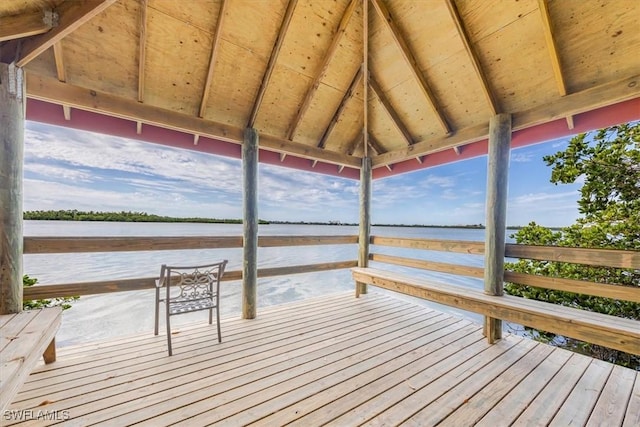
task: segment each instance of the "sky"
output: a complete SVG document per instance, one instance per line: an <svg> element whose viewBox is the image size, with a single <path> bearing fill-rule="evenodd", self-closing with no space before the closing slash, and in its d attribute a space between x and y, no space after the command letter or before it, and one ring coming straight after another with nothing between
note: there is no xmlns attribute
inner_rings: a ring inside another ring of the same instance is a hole
<svg viewBox="0 0 640 427"><path fill-rule="evenodd" d="M132 211L179 217L242 218L242 172L240 160L27 121L25 130L24 185L24 210L44 210L75 209L85 211ZM487 156L373 181L372 206L372 224L464 225L485 223L485 193ZM279 221L310 221L358 223L358 181L269 165L259 164L258 212L260 219ZM567 226L579 216L577 206L580 184L557 185L550 183L551 168L545 165L542 157L567 147L568 138L512 150L511 157L507 219L507 225L525 225L532 221L547 226Z"/></svg>

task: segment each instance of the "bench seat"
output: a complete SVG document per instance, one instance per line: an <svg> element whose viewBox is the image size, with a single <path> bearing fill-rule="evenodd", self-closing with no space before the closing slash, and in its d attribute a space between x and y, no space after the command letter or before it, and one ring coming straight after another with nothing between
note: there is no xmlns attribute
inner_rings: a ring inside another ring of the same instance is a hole
<svg viewBox="0 0 640 427"><path fill-rule="evenodd" d="M37 363L42 354L46 364L55 361L55 336L61 323L62 313L62 307L52 307L43 309L23 311L15 314L0 315L0 413L2 413L10 403Z"/></svg>
<svg viewBox="0 0 640 427"><path fill-rule="evenodd" d="M454 307L550 332L634 354L640 354L640 322L632 319L627 319L544 302L507 295L501 296L486 295L484 291L457 286L449 285L378 269L376 268L352 268L352 274L355 281Z"/></svg>

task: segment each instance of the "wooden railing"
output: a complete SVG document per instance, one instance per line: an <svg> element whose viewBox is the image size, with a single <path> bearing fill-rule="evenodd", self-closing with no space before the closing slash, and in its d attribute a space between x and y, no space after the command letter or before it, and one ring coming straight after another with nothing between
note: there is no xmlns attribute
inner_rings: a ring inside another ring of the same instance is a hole
<svg viewBox="0 0 640 427"><path fill-rule="evenodd" d="M192 236L188 237L24 237L24 254L83 253L92 252L151 251L201 249L242 248L242 237L232 236ZM101 281L39 285L24 288L24 300L107 293L150 289L155 288L156 277L143 277L139 278L114 279ZM357 244L358 237L354 235L323 236L260 236L258 242L258 247L272 247ZM258 269L258 277L268 277L351 268L358 265L356 260L346 260L333 262L265 268ZM242 276L241 270L226 271L222 281L240 280Z"/></svg>
<svg viewBox="0 0 640 427"><path fill-rule="evenodd" d="M242 248L242 238L238 236L195 236L191 237L24 237L24 254L138 251L237 248ZM630 269L640 269L640 251L629 251L506 244L506 257L543 260ZM635 302L640 302L640 287L633 287L543 276L505 271L505 281L526 285ZM144 277L88 282L32 286L24 290L25 299L34 299L151 289L155 287L155 277ZM421 250L441 251L475 255L484 255L484 242L372 236L371 245ZM376 253L372 250L368 258L372 261L482 279L484 268ZM324 236L260 236L258 247L272 247L357 244L359 238L355 235ZM258 269L258 277L267 277L350 268L357 265L357 261L350 260L313 264ZM241 270L226 272L223 281L241 280Z"/></svg>
<svg viewBox="0 0 640 427"><path fill-rule="evenodd" d="M524 245L514 244L506 244L506 257L563 262L578 264L629 269L640 269L640 251L632 251ZM640 303L640 286L634 287L584 281L505 271L504 279L508 282L531 286ZM373 245L413 249L453 252L476 255L484 255L484 246L482 242L383 237L374 236L371 241ZM379 254L372 251L369 258L374 261L402 266L479 278L483 278L484 268L474 267L410 258Z"/></svg>

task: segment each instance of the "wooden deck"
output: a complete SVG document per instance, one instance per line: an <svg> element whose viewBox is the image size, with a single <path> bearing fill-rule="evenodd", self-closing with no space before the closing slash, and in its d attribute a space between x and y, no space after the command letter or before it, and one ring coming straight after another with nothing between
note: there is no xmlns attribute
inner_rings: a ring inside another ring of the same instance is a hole
<svg viewBox="0 0 640 427"><path fill-rule="evenodd" d="M167 357L165 336L146 335L58 350L58 361L37 367L2 418L1 425L49 425L67 418L66 425L176 425L192 426L216 424L229 425L354 425L473 425L496 426L509 425L640 425L640 376L634 371L511 335L494 345L486 344L479 325L389 296L374 292L355 300L350 292L261 310L257 320L228 319L222 322L223 344L217 344L215 324L184 327L174 337L174 357Z"/></svg>

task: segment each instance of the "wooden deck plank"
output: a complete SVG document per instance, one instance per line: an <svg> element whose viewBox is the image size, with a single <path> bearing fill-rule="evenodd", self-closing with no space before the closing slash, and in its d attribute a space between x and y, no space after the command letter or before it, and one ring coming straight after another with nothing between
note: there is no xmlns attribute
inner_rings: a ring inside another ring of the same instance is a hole
<svg viewBox="0 0 640 427"><path fill-rule="evenodd" d="M65 383L72 380L112 371L118 368L126 368L133 360L136 367L146 362L156 362L166 356L166 338L162 336L156 336L154 344L138 352L129 350L120 352L117 356L111 358L94 360L93 356L88 358L85 364L77 365L70 369L64 366L57 371L38 374L37 385L28 383L23 390L40 389L44 386ZM275 328L273 325L265 330L259 327L255 329L246 327L240 330L240 334L224 340L225 348L227 343L232 344L236 338L244 340L248 346L256 344L256 339L265 340L285 339L297 328L309 325L318 328L325 326L325 322L334 322L338 318L349 318L361 315L352 307L346 307L344 312L338 308L334 314L328 311L320 314L312 312L305 313L300 317L293 316L288 320L295 324L294 328L279 320ZM202 356L203 351L199 347L207 347L207 351L217 351L222 348L216 345L212 350L207 346L213 342L210 334L213 328L207 328L202 335L198 334L196 340L188 341L189 345L182 347L184 351L183 355L177 354L173 360L180 360L190 350L196 352L190 356ZM381 300L376 310L387 308L401 310L402 303L390 300L386 302Z"/></svg>
<svg viewBox="0 0 640 427"><path fill-rule="evenodd" d="M400 425L415 426L435 425L444 419L452 412L467 401L479 391L490 383L495 378L524 357L535 348L537 344L528 340L523 340L503 355L495 359L491 362L454 387L450 388L435 401L421 409Z"/></svg>
<svg viewBox="0 0 640 427"><path fill-rule="evenodd" d="M321 323L323 329L317 329L317 325L283 331L277 335L257 338L253 334L227 346L219 346L212 344L198 351L183 355L178 355L168 358L163 350L163 355L145 364L135 357L131 359L126 367L117 369L117 375L110 374L79 378L75 384L54 385L48 388L36 390L37 395L29 394L30 402L19 402L20 406L36 405L44 398L55 401L65 406L74 405L72 399L77 399L82 404L116 395L124 399L123 393L138 387L142 387L154 382L165 381L170 389L173 385L172 378L179 385L190 379L189 373L197 379L203 374L202 370L212 365L211 361L215 360L215 369L222 373L236 366L232 363L249 366L250 362L259 363L264 357L264 353L276 348L281 352L292 351L296 348L310 345L317 341L334 343L351 338L351 336L340 337L340 330L351 324L362 324L362 329L357 329L356 334L371 328L370 321L377 320L377 325L383 325L399 319L398 315L405 307L394 305L388 306L382 305L381 309L372 311L368 314L356 314L351 317L344 315L332 324ZM282 340L290 338L292 334L299 337L305 334L306 341L288 342L288 346L282 346ZM405 310L405 315L410 316L416 310ZM63 404L60 399L68 399Z"/></svg>
<svg viewBox="0 0 640 427"><path fill-rule="evenodd" d="M563 351L556 349L533 371L521 382L504 398L487 413L476 425L476 427L492 427L502 424L510 424L526 409L529 404L539 393L545 386L560 370L571 357L572 353L568 351Z"/></svg>
<svg viewBox="0 0 640 427"><path fill-rule="evenodd" d="M556 427L575 425L585 425L590 415L595 404L599 397L604 386L612 371L614 365L594 359L580 380L573 389L567 399L548 425Z"/></svg>
<svg viewBox="0 0 640 427"><path fill-rule="evenodd" d="M167 357L165 336L140 336L88 344L86 348L77 347L51 366L32 374L9 410L66 411L71 418L65 425L181 425L196 426L217 423L224 425L381 425L418 424L467 425L477 421L481 425L536 425L550 422L638 426L640 402L640 381L636 372L509 334L493 346L484 341L478 325L375 291L355 300L351 292L260 311L258 320L224 319L223 324L224 340L220 345L214 338L216 328L198 324L181 327L176 339L179 351L173 357ZM55 424L57 420L2 420L5 426L38 426Z"/></svg>
<svg viewBox="0 0 640 427"><path fill-rule="evenodd" d="M623 427L632 427L640 425L640 373L636 373L636 377L634 387L632 392L630 398L624 420Z"/></svg>
<svg viewBox="0 0 640 427"><path fill-rule="evenodd" d="M464 399L458 409L452 413L442 422L438 425L445 426L474 425L500 401L505 396L548 357L553 349L547 346L539 345L535 347L518 362L501 374L485 387L472 396Z"/></svg>
<svg viewBox="0 0 640 427"><path fill-rule="evenodd" d="M625 409L629 402L637 374L633 371L624 368L620 366L614 366L607 382L603 389L587 423L588 426L595 426L610 425L608 426L622 425L625 415Z"/></svg>
<svg viewBox="0 0 640 427"><path fill-rule="evenodd" d="M286 425L295 426L322 425L334 419L344 413L401 383L406 383L410 377L441 362L443 359L456 358L463 360L477 353L479 348L484 348L483 338L479 329L472 326L472 333L468 333L470 327L465 327L446 337L452 341L434 352L420 356L411 354L406 356L410 361L397 370L382 375L375 371L366 372L334 387L339 390L328 390L324 393L315 395L263 419L259 420L255 425ZM445 344L446 340L440 339L437 344ZM375 378L368 383L362 384L371 377Z"/></svg>
<svg viewBox="0 0 640 427"><path fill-rule="evenodd" d="M304 384L327 375L328 366L333 371L347 368L359 360L372 358L404 340L416 340L431 330L430 325L434 325L432 329L436 330L445 326L452 321L446 316L438 316L424 321L419 317L395 323L394 325L376 330L374 336L364 336L365 341L352 346L350 342L343 351L326 354L315 354L311 361L308 356L287 360L288 363L275 373L260 371L260 376L247 377L242 386L217 394L216 390L202 389L200 393L190 393L184 396L184 402L177 402L175 398L168 396L170 407L177 410L162 415L162 422L178 423L186 419L186 425L197 425L205 422L210 423L247 410L246 402L262 403L268 396L275 397L288 390L293 390L297 393ZM402 337L389 342L389 335L397 331ZM151 419L139 425L156 425L158 420ZM198 420L198 416L204 413L204 419ZM180 408L180 403L190 405ZM211 413L211 408L215 408L215 413ZM260 378L260 384L255 383Z"/></svg>

